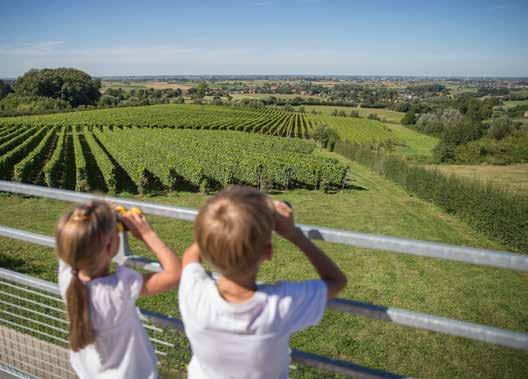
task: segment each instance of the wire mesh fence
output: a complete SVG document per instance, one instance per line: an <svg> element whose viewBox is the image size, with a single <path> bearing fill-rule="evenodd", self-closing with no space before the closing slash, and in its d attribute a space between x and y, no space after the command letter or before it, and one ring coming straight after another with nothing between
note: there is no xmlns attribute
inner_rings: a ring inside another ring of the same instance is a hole
<svg viewBox="0 0 528 379"><path fill-rule="evenodd" d="M76 377L69 363L68 336L68 323L63 302L58 293L58 289L51 287L51 291L45 291L32 285L46 283L15 273L11 273L3 269L0 278L0 367L4 372L8 372L15 376L31 378L63 378L68 379ZM182 365L182 354L183 348L189 350L176 331L156 325L143 317L144 324L159 361L159 370L165 378L181 378L185 369Z"/></svg>

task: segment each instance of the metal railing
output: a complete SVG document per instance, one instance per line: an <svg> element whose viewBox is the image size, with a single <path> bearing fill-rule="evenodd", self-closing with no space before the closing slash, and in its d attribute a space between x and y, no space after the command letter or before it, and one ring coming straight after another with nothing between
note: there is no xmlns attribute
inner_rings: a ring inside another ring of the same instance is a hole
<svg viewBox="0 0 528 379"><path fill-rule="evenodd" d="M42 378L76 378L75 374L69 364L68 335L68 323L65 310L57 284L46 281L12 271L0 268L0 370L6 371L15 376ZM143 310L138 310L160 363L160 369L167 371L163 364L167 365L171 363L171 357L173 350L177 347L166 332L167 328L181 327L177 320L173 321L167 317Z"/></svg>
<svg viewBox="0 0 528 379"><path fill-rule="evenodd" d="M528 271L528 257L523 255L497 251L456 246L439 243L419 241L305 225L298 225L309 238L353 246L413 255L443 259L523 271ZM518 349L528 350L528 334L411 311L343 299L335 299L328 304L329 309L412 327L463 337ZM158 204L105 196L0 181L0 191L51 198L58 200L81 203L90 200L107 200L129 207L141 207L145 213L173 218L181 220L192 221L197 213L194 209L174 207ZM300 351L294 349L291 360L309 366L345 375L359 377L398 377L400 376L356 365L349 362L340 361ZM55 240L51 237L0 226L0 236L12 238L52 248ZM149 271L160 271L159 263L138 256L126 256L123 261L129 266ZM161 315L150 314L149 319L152 323L181 330L181 321Z"/></svg>

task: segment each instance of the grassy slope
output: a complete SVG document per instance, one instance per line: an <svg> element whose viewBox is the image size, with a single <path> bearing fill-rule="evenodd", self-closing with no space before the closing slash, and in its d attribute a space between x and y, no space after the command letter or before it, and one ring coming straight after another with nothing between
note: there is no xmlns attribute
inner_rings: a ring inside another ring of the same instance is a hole
<svg viewBox="0 0 528 379"><path fill-rule="evenodd" d="M528 193L528 164L517 164L508 166L478 165L438 165L430 166L450 174L454 174L471 179L480 181L491 182L499 187L511 189L520 192Z"/></svg>
<svg viewBox="0 0 528 379"><path fill-rule="evenodd" d="M397 151L407 156L417 156L432 157L432 150L438 142L438 139L432 136L419 133L411 129L401 125L391 124L386 124L388 129L398 141L402 141L404 145L397 148Z"/></svg>
<svg viewBox="0 0 528 379"><path fill-rule="evenodd" d="M515 272L359 249L325 243L320 243L348 274L349 285L342 297L424 312L528 332L528 276ZM321 325L296 334L292 340L292 346L407 375L425 377L521 377L528 369L528 362L526 353L459 338L444 336L334 312L327 312ZM440 241L465 245L501 248L453 217L443 214L438 208L409 196L400 188L351 162L352 183L366 190L350 190L332 195L301 190L275 195L291 201L297 213L298 222L406 237ZM0 224L52 235L54 222L70 205L50 200L0 195ZM55 265L52 251L0 238L0 266L55 280ZM312 278L316 275L302 256L283 241L276 240L274 260L263 267L260 279L269 281ZM179 254L192 239L192 224L153 217L151 223ZM199 194L180 193L155 197L148 200L198 208L206 197ZM142 306L177 316L175 292L141 301ZM145 254L144 249L134 243L134 251Z"/></svg>
<svg viewBox="0 0 528 379"><path fill-rule="evenodd" d="M392 123L400 123L400 122L404 115L404 113L385 109L369 108L345 107L326 105L305 105L305 111L310 112L314 109L324 114L329 115L336 109L339 110L343 110L349 115L352 110L358 111L361 117L367 117L371 113L378 114L380 118L387 122Z"/></svg>

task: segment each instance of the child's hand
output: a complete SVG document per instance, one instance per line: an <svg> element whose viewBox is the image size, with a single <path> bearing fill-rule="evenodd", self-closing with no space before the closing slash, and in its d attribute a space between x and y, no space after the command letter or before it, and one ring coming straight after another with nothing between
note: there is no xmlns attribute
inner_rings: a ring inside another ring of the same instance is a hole
<svg viewBox="0 0 528 379"><path fill-rule="evenodd" d="M280 201L274 201L273 203L275 210L275 231L280 235L286 239L292 241L297 238L298 234L297 230L295 226L293 212L292 208L284 202Z"/></svg>
<svg viewBox="0 0 528 379"><path fill-rule="evenodd" d="M133 236L143 241L146 235L150 233L154 233L153 229L148 222L143 214L132 212L127 212L119 217L128 230L129 229Z"/></svg>

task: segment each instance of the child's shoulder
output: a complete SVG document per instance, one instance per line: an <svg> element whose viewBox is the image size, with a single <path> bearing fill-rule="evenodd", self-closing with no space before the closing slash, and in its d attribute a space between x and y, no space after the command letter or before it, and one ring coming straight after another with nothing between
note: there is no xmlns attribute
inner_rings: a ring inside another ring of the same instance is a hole
<svg viewBox="0 0 528 379"><path fill-rule="evenodd" d="M290 296L304 296L312 294L315 294L326 291L326 284L321 280L306 280L302 281L279 281L274 283L270 283L259 285L259 290L269 295Z"/></svg>

